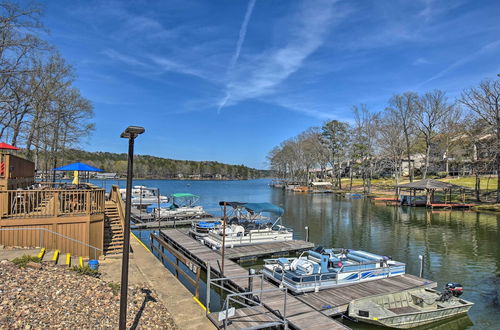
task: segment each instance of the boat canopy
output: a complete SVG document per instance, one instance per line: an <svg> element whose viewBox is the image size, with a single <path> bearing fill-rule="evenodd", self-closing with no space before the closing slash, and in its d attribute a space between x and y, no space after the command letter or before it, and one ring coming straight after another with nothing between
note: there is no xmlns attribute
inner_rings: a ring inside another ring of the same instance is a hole
<svg viewBox="0 0 500 330"><path fill-rule="evenodd" d="M189 193L175 193L171 195L173 196L171 197L178 198L198 198L199 196Z"/></svg>
<svg viewBox="0 0 500 330"><path fill-rule="evenodd" d="M264 202L266 203L252 203L232 202L226 202L223 201L218 203L221 207L225 204L230 206L236 209L237 208L245 208L248 212L255 213L267 212L272 213L279 216L282 216L284 212L284 209L276 205L270 203Z"/></svg>

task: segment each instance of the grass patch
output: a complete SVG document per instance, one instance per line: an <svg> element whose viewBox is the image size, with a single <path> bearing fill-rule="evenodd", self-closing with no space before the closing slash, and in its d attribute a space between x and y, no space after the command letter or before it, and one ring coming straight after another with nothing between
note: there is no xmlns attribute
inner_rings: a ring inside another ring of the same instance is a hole
<svg viewBox="0 0 500 330"><path fill-rule="evenodd" d="M85 275L95 277L99 277L100 275L100 273L96 270L91 269L88 265L86 265L82 267L78 265L76 266L74 266L70 269L82 275Z"/></svg>
<svg viewBox="0 0 500 330"><path fill-rule="evenodd" d="M112 290L113 293L116 297L120 292L120 283L119 283L112 282L108 283L108 285Z"/></svg>
<svg viewBox="0 0 500 330"><path fill-rule="evenodd" d="M26 267L26 265L30 262L40 263L41 259L35 256L25 255L21 256L23 257L18 257L12 260L13 263L20 267Z"/></svg>

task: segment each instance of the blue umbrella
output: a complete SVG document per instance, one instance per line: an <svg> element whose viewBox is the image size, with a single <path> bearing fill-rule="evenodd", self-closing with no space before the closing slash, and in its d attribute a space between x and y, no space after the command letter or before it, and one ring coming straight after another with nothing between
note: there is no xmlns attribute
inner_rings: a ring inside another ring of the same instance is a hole
<svg viewBox="0 0 500 330"><path fill-rule="evenodd" d="M82 163L78 162L76 163L70 164L56 168L52 169L55 171L77 171L96 172L101 172L104 170L89 165Z"/></svg>
<svg viewBox="0 0 500 330"><path fill-rule="evenodd" d="M82 163L78 162L55 168L54 167L53 171L67 171L87 172L101 172L104 170ZM79 183L78 177L76 172L75 173L75 178L73 182L75 184ZM87 180L88 182L88 177Z"/></svg>

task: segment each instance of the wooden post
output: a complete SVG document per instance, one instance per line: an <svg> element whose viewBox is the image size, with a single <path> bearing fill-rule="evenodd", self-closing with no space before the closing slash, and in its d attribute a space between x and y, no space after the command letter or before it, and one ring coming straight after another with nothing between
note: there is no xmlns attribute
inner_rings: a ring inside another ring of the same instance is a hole
<svg viewBox="0 0 500 330"><path fill-rule="evenodd" d="M206 304L205 302L206 308L206 314L208 317L210 305L210 299L211 275L211 271L210 262L208 261L206 262L206 266L207 272L206 270L207 276L206 295Z"/></svg>
<svg viewBox="0 0 500 330"><path fill-rule="evenodd" d="M53 214L56 218L59 214L59 209L60 205L59 200L59 191L55 191L54 194L53 199L54 197L53 210Z"/></svg>
<svg viewBox="0 0 500 330"><path fill-rule="evenodd" d="M86 209L86 214L91 214L91 191L87 191L86 194L86 206L85 211Z"/></svg>
<svg viewBox="0 0 500 330"><path fill-rule="evenodd" d="M198 300L199 298L199 287L200 279L201 267L197 267L196 276L196 280L195 295Z"/></svg>
<svg viewBox="0 0 500 330"><path fill-rule="evenodd" d="M224 200L223 209L223 238L221 254L221 274L223 278L224 274L224 264L225 250L225 246L226 228L226 203Z"/></svg>

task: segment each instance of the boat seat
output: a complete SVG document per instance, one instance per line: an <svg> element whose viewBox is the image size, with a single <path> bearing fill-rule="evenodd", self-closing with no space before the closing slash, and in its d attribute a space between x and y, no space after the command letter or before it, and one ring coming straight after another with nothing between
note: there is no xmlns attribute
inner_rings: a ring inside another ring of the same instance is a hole
<svg viewBox="0 0 500 330"><path fill-rule="evenodd" d="M359 311L367 311L370 314L366 317L372 318L375 317L379 318L392 316L396 316L397 314L390 310L385 308L378 304L370 300L365 301L361 302L355 304L355 309L358 310L357 314L359 315Z"/></svg>

